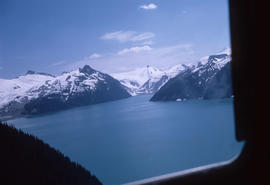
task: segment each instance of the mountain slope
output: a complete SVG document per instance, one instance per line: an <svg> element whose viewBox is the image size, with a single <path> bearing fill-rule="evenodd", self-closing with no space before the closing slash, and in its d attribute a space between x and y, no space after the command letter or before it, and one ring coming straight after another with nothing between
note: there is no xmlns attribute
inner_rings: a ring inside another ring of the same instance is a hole
<svg viewBox="0 0 270 185"><path fill-rule="evenodd" d="M111 74L114 78L118 79L121 83L132 96L143 94L150 94L154 93L160 89L170 78L172 78L178 74L182 71L186 70L189 66L179 64L167 70L160 70L157 68L148 65L148 66L142 68L138 68L133 71L118 73Z"/></svg>
<svg viewBox="0 0 270 185"><path fill-rule="evenodd" d="M110 101L130 97L129 93L124 88L119 81L104 73L97 71L87 65L77 70L54 77L54 76L41 73L29 72L25 75L15 79L9 80L0 80L1 85L0 90L0 119L7 119L13 116L20 116L24 114L36 114L54 111L61 110L73 107L92 104Z"/></svg>
<svg viewBox="0 0 270 185"><path fill-rule="evenodd" d="M0 184L7 185L75 185L101 185L102 183L88 171L80 165L72 161L61 153L39 139L14 128L0 122L0 145L1 149L0 156Z"/></svg>
<svg viewBox="0 0 270 185"><path fill-rule="evenodd" d="M220 98L231 97L233 93L232 86L232 74L231 63L232 62L228 63L215 75L215 78L214 78L209 82L208 87L205 92L204 94L204 98L208 99L213 98Z"/></svg>
<svg viewBox="0 0 270 185"><path fill-rule="evenodd" d="M142 88L145 83L151 79L160 79L163 75L164 73L158 69L154 67L148 66L141 68L134 69L136 70L126 72L118 73L111 74L112 76L120 81L122 85L124 85L126 89L130 94L134 96L140 94L144 94L144 89Z"/></svg>
<svg viewBox="0 0 270 185"><path fill-rule="evenodd" d="M204 57L202 61L198 63L196 67L186 70L179 74L174 78L171 79L163 86L160 89L151 99L151 101L171 101L187 99L200 98L219 98L228 97L232 96L231 81L231 59L229 50L226 50L217 54L206 57Z"/></svg>

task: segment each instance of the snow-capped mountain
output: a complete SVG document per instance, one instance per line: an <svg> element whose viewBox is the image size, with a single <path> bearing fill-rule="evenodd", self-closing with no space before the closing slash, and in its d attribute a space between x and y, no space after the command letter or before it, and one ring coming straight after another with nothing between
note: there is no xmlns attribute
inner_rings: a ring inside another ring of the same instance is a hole
<svg viewBox="0 0 270 185"><path fill-rule="evenodd" d="M0 79L0 119L7 118L10 116L18 116L22 114L34 114L64 109L72 107L91 104L104 102L124 98L131 96L120 83L119 81L104 73L97 71L87 65L82 68L56 76L51 75L44 73L39 73L31 71L28 72L24 75L14 79Z"/></svg>
<svg viewBox="0 0 270 185"><path fill-rule="evenodd" d="M159 89L151 99L153 101L158 101L179 100L197 98L219 98L228 97L232 96L231 73L231 54L230 49L227 49L214 55L203 57L196 67L192 67L180 73L176 76L172 78L164 85Z"/></svg>
<svg viewBox="0 0 270 185"><path fill-rule="evenodd" d="M185 65L179 64L167 70L161 70L157 68L148 65L148 66L142 68L138 68L132 71L126 72L110 74L115 78L118 79L121 83L121 84L125 86L127 91L133 96L141 94L149 94L154 93L162 87L169 79L174 77L182 71L186 70L186 69L192 67Z"/></svg>
<svg viewBox="0 0 270 185"><path fill-rule="evenodd" d="M54 76L49 74L29 71L24 75L14 79L0 79L0 120L7 119L25 114L34 114L65 109L73 107L104 102L124 98L141 94L148 94L155 93L151 100L155 101L164 100L177 100L197 98L209 98L228 97L232 95L231 80L231 58L230 49L227 49L214 55L204 57L195 65L188 65L180 64L172 67L166 70L162 70L149 66L142 68L138 68L133 71L119 73L115 73L110 75L96 71L87 65L80 69L69 72L65 72L58 76Z"/></svg>

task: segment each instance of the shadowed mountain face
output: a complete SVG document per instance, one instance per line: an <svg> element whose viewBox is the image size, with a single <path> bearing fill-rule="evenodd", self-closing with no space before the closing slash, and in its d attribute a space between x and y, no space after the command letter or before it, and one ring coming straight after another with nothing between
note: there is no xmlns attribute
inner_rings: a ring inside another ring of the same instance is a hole
<svg viewBox="0 0 270 185"><path fill-rule="evenodd" d="M199 63L197 67L191 68L186 70L175 77L171 79L163 86L160 89L151 99L151 101L179 101L187 99L202 98L210 99L213 98L224 98L232 96L232 90L231 67L231 63L230 54L220 54L209 56L207 61L205 64Z"/></svg>
<svg viewBox="0 0 270 185"><path fill-rule="evenodd" d="M116 100L129 97L129 93L124 88L119 81L111 77L110 75L96 71L87 65L78 70L72 71L68 73L64 73L59 76L54 76L46 74L33 72L34 71L29 72L25 75L15 79L9 80L1 80L3 92L0 97L2 105L0 105L0 119L6 119L18 116L24 115L44 113L48 112L61 110L79 106L99 103Z"/></svg>
<svg viewBox="0 0 270 185"><path fill-rule="evenodd" d="M232 84L232 75L231 62L227 64L215 75L215 76L209 83L207 88L204 94L204 98L208 99L215 98L223 98L230 97L233 95Z"/></svg>
<svg viewBox="0 0 270 185"><path fill-rule="evenodd" d="M37 138L30 135L26 134L21 131L7 125L0 123L0 145L1 149L0 156L0 184L7 185L76 185L101 185L100 181L88 171L78 164L73 162L67 157L58 151L52 148L47 144Z"/></svg>

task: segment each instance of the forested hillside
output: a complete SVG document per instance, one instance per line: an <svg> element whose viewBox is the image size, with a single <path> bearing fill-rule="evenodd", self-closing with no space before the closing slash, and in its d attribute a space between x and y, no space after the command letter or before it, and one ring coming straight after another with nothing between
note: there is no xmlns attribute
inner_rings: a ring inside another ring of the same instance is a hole
<svg viewBox="0 0 270 185"><path fill-rule="evenodd" d="M79 164L72 162L69 158L36 137L25 133L11 126L0 123L0 184L7 185L100 185L101 183L97 178Z"/></svg>

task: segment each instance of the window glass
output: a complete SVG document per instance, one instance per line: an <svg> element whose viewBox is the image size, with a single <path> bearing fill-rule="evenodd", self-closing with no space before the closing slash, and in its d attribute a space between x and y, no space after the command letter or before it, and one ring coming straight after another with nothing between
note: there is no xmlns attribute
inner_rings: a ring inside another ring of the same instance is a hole
<svg viewBox="0 0 270 185"><path fill-rule="evenodd" d="M231 57L228 10L228 2L224 0L151 0L117 0L111 1L99 0L65 1L67 0L27 1L0 1L0 119L40 138L86 168L105 184L119 184L228 160L239 154L243 145L235 140L231 70Z"/></svg>

